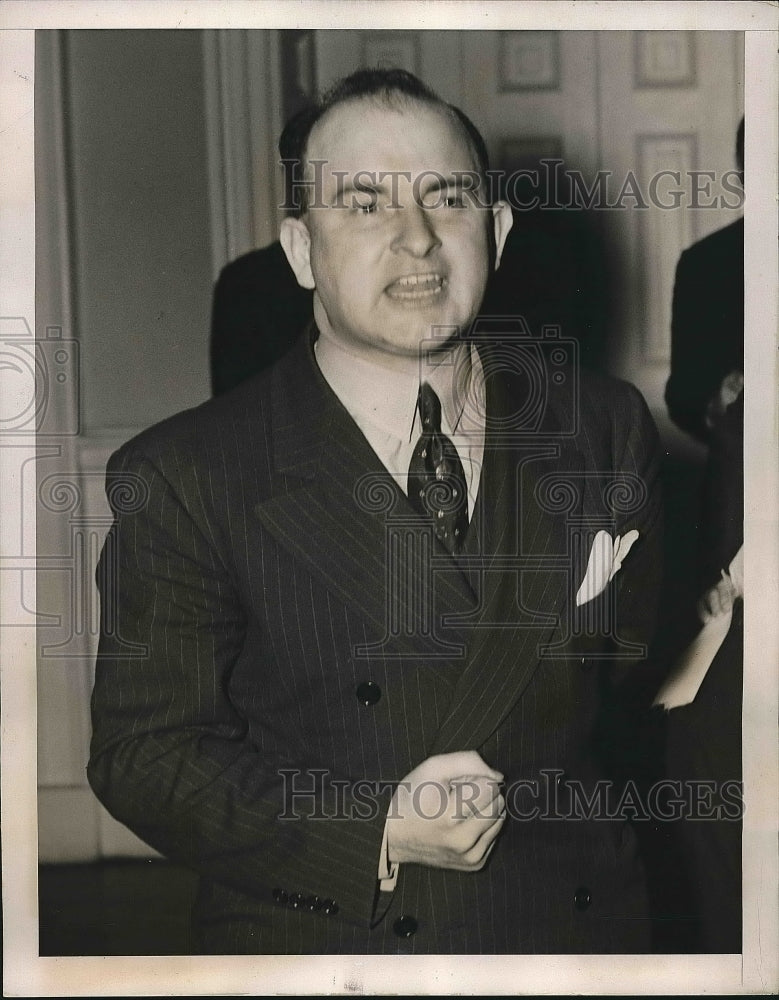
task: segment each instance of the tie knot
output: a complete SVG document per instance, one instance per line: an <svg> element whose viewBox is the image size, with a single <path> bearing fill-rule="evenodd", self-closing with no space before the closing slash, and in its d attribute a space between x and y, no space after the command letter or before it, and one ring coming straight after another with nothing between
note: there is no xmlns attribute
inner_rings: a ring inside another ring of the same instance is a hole
<svg viewBox="0 0 779 1000"><path fill-rule="evenodd" d="M436 393L428 383L424 382L420 385L418 400L418 406L423 433L441 433L441 406L440 401Z"/></svg>

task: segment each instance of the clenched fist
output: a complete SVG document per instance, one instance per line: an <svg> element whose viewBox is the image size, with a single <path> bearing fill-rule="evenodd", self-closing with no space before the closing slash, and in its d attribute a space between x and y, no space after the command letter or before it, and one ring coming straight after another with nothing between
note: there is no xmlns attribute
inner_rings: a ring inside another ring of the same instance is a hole
<svg viewBox="0 0 779 1000"><path fill-rule="evenodd" d="M483 867L505 819L505 801L498 788L504 776L488 766L476 751L463 751L430 757L415 768L400 783L392 799L387 820L387 838L388 854L390 862L411 863L462 871L478 871Z"/></svg>

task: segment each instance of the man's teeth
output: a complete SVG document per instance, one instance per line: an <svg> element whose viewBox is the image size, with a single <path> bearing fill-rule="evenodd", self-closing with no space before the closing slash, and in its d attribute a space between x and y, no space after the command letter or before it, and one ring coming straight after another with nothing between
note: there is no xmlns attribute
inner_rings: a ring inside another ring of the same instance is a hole
<svg viewBox="0 0 779 1000"><path fill-rule="evenodd" d="M442 289L444 282L443 276L437 273L430 273L426 274L413 274L404 276L396 280L389 288L393 292L402 294L425 293L431 293L440 291Z"/></svg>
<svg viewBox="0 0 779 1000"><path fill-rule="evenodd" d="M439 284L442 280L439 274L416 274L405 276L400 278L397 283L403 286L416 286L422 284Z"/></svg>

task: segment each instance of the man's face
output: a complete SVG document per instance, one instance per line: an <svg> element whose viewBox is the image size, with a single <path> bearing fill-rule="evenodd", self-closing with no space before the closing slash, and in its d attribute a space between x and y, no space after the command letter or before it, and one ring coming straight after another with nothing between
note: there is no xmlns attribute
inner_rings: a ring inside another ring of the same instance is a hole
<svg viewBox="0 0 779 1000"><path fill-rule="evenodd" d="M418 357L420 342L430 340L433 327L466 329L479 310L487 281L489 264L489 226L494 228L499 254L511 223L510 209L504 205L486 209L464 189L477 168L465 137L456 124L438 109L416 101L396 110L367 98L334 107L313 129L306 152L310 178L318 170L316 187L311 190L311 206L302 220L284 220L281 240L301 285L314 288L314 315L320 330L363 356L399 367ZM313 167L314 161L325 161L323 166Z"/></svg>

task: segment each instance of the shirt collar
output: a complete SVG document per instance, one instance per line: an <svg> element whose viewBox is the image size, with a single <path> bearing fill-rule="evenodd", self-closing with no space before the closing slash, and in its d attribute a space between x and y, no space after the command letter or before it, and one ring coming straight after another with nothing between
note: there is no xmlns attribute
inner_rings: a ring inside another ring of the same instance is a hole
<svg viewBox="0 0 779 1000"><path fill-rule="evenodd" d="M427 381L435 391L441 402L443 418L453 434L459 428L470 392L483 390L480 365L477 352L467 343L459 341L449 350L440 354L425 356L417 370L398 371L358 356L332 337L321 334L315 343L316 360L323 376L349 412L359 414L386 433L396 438L411 440L419 431L417 415L417 400L420 382Z"/></svg>

